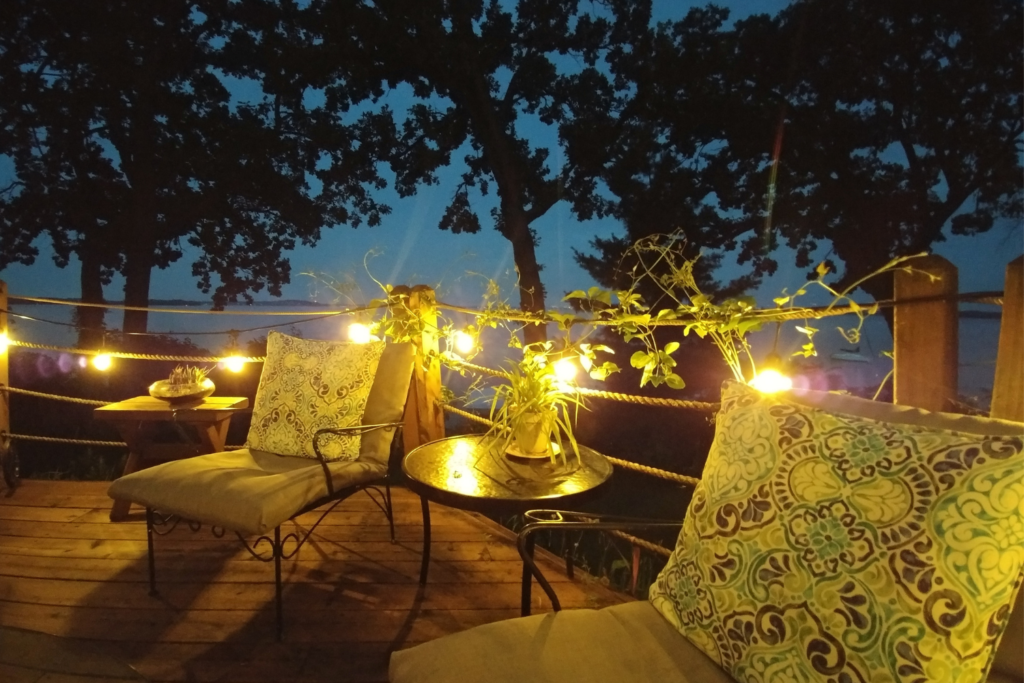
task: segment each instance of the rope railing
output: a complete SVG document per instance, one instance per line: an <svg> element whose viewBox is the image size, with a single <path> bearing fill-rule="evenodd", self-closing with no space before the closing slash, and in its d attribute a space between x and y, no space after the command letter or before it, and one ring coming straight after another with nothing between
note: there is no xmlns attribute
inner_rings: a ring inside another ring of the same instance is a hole
<svg viewBox="0 0 1024 683"><path fill-rule="evenodd" d="M42 350L73 354L94 356L104 354L117 358L140 360L203 363L216 363L222 361L224 356L190 356L155 354L144 354L102 349L96 350L80 349L28 342L17 340L8 340L11 346L37 350ZM241 360L246 363L263 363L266 357L260 356L242 357Z"/></svg>
<svg viewBox="0 0 1024 683"><path fill-rule="evenodd" d="M96 400L51 394L24 389L0 385L0 393L7 392L47 399L57 401L96 406L111 405L111 401Z"/></svg>
<svg viewBox="0 0 1024 683"><path fill-rule="evenodd" d="M673 551L663 546L617 530L607 530L606 533L630 542L631 544L666 557L670 557Z"/></svg>
<svg viewBox="0 0 1024 683"><path fill-rule="evenodd" d="M307 316L311 315L322 316L338 316L358 313L377 309L385 304L378 304L342 309L336 309L301 311L263 310L259 311L201 310L182 308L148 307L136 306L108 303L95 303L55 298L33 297L9 294L9 300L79 307L85 307L127 311L138 311L152 313L202 315L289 316Z"/></svg>
<svg viewBox="0 0 1024 683"><path fill-rule="evenodd" d="M670 407L715 412L720 408L721 403L715 403L635 395L578 387L577 391L581 394L591 397L650 406Z"/></svg>
<svg viewBox="0 0 1024 683"><path fill-rule="evenodd" d="M605 456L607 460L614 465L673 482L694 486L698 483L700 479L616 458ZM443 403L441 407L444 411L464 417L478 423L489 426L494 426L494 422L488 419Z"/></svg>
<svg viewBox="0 0 1024 683"><path fill-rule="evenodd" d="M751 311L748 315L763 318L765 322L786 321L805 319L816 319L853 314L875 307L882 308L892 308L898 305L953 300L963 303L989 304L1003 306L1004 292L994 291L979 292L917 297L898 300L888 299L865 304L856 303L845 306L826 306L762 309ZM507 309L496 311L476 309L438 301L436 306L450 311L477 316L483 316L514 322L533 324L561 323L574 325L616 326L622 322L611 319L589 318L571 318L565 321L556 321L547 315L527 312L514 312ZM691 325L696 321L692 318L652 320L647 324L651 327L667 327Z"/></svg>
<svg viewBox="0 0 1024 683"><path fill-rule="evenodd" d="M56 443L76 445L88 445L106 447L122 447L127 448L127 443L119 441L107 441L53 437L35 435L15 434L6 435L13 440L34 441L39 442Z"/></svg>
<svg viewBox="0 0 1024 683"><path fill-rule="evenodd" d="M581 387L576 387L576 391L585 396L643 405L708 411L713 412L719 409L721 403L715 403L667 398L652 397L619 393ZM507 380L511 377L508 373L468 362L451 356L447 355L441 357L443 362L452 367L471 371Z"/></svg>

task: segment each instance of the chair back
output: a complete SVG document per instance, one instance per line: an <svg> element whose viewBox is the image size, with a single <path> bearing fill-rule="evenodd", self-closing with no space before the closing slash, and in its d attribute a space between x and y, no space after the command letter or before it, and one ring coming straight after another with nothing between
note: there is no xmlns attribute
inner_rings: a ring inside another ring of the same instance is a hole
<svg viewBox="0 0 1024 683"><path fill-rule="evenodd" d="M366 425L400 422L402 421L407 400L414 362L414 349L411 343L388 343L383 351L364 411L362 423ZM373 459L387 466L392 442L397 428L390 428L375 430L362 434L360 453L360 459Z"/></svg>

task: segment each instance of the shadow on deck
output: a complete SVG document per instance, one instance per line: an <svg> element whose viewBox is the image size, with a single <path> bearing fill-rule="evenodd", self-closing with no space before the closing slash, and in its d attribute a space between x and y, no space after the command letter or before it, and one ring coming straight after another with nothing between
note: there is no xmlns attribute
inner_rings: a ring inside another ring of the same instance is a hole
<svg viewBox="0 0 1024 683"><path fill-rule="evenodd" d="M215 539L206 527L195 534L183 525L156 542L158 597L148 596L145 524L137 510L129 522L111 523L105 482L26 481L18 490L0 492L0 680L15 683L58 680L79 683L109 680L194 681L385 681L389 652L482 624L519 615L521 564L510 532L478 515L432 505L433 547L429 581L424 591L417 585L422 543L418 497L404 489L394 490L397 544L389 543L387 521L366 496L351 497L330 514L295 558L285 562L285 641L277 644L273 636L273 567L251 558L234 538ZM577 581L569 581L552 557L539 556L565 607L600 607L629 600L577 572ZM551 610L541 590L534 590L534 613ZM297 519L299 525L312 524L316 517Z"/></svg>

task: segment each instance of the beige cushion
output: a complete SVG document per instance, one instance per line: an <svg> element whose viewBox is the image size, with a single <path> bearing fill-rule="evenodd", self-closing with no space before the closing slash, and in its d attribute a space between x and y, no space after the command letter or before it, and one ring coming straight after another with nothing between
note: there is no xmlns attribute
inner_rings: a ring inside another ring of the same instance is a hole
<svg viewBox="0 0 1024 683"><path fill-rule="evenodd" d="M740 384L726 383L713 444L700 485L696 488L673 556L651 589L651 601L684 635L738 680L755 683L777 680L958 681L974 683L983 680L1022 579L1024 563L1024 424L942 414L817 392L766 395Z"/></svg>
<svg viewBox="0 0 1024 683"><path fill-rule="evenodd" d="M164 463L117 479L110 485L109 494L114 499L128 500L159 511L249 534L263 534L281 524L310 503L327 495L326 481L320 464L305 458L288 457L247 449L218 453ZM385 465L373 460L353 462L340 461L329 463L335 490L380 478L386 471Z"/></svg>
<svg viewBox="0 0 1024 683"><path fill-rule="evenodd" d="M502 621L474 628L393 653L390 664L389 679L394 683L729 683L731 679L683 637L647 602L633 602L599 610L570 610Z"/></svg>
<svg viewBox="0 0 1024 683"><path fill-rule="evenodd" d="M384 348L363 414L362 424L369 425L402 422L411 379L414 359L414 349L411 343L388 343ZM395 428L386 428L367 432L363 434L360 447L360 459L372 458L382 463L387 464Z"/></svg>
<svg viewBox="0 0 1024 683"><path fill-rule="evenodd" d="M363 344L300 339L272 331L268 337L268 350L255 399L251 424L246 444L247 448L290 456L316 458L313 448L313 435L322 428L354 426L360 423L384 346L383 342ZM327 435L318 442L325 460L354 460L360 455L360 434Z"/></svg>

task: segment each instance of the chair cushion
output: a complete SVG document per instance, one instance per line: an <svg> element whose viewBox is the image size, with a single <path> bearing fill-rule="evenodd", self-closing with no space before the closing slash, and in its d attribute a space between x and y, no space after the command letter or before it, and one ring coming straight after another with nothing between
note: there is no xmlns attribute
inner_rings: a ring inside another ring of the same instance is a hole
<svg viewBox="0 0 1024 683"><path fill-rule="evenodd" d="M321 464L305 458L288 457L247 449L241 449L168 462L121 477L110 484L109 495L115 499L127 500L163 512L249 534L263 534L275 528L308 505L328 494ZM372 460L353 462L333 462L328 465L334 486L337 490L383 477L386 467Z"/></svg>
<svg viewBox="0 0 1024 683"><path fill-rule="evenodd" d="M272 331L268 337L267 356L255 398L251 425L246 444L248 448L296 457L317 458L313 448L313 435L321 428L359 425L384 347L384 342L361 344L301 339ZM319 441L321 452L327 460L354 460L359 456L361 439L358 434L345 435L329 435Z"/></svg>
<svg viewBox="0 0 1024 683"><path fill-rule="evenodd" d="M646 601L628 603L599 610L571 610L506 620L474 628L393 653L390 662L389 678L392 683L562 683L570 681L593 683L731 683L731 678L684 638Z"/></svg>
<svg viewBox="0 0 1024 683"><path fill-rule="evenodd" d="M765 395L740 384L726 383L713 444L700 485L696 488L673 556L650 590L652 604L700 649L740 681L982 681L1022 580L1024 561L1024 424L948 415L818 392Z"/></svg>
<svg viewBox="0 0 1024 683"><path fill-rule="evenodd" d="M388 343L384 348L363 413L362 424L368 425L401 422L403 417L409 392L414 360L414 349L411 343ZM385 428L366 432L362 436L360 447L360 459L371 458L387 464L395 428Z"/></svg>

